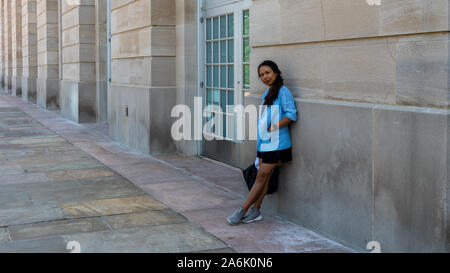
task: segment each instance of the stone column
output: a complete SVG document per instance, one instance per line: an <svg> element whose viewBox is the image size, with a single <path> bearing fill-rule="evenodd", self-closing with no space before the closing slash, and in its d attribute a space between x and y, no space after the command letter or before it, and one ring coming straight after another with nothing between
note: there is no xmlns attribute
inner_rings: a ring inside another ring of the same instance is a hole
<svg viewBox="0 0 450 273"><path fill-rule="evenodd" d="M194 97L198 97L198 33L197 6L197 0L176 0L176 76L177 98L177 104L182 104L187 105L192 109L194 109ZM176 143L177 151L186 155L197 155L198 151L198 141L190 141L184 140ZM194 132L194 124L193 121L191 131Z"/></svg>
<svg viewBox="0 0 450 273"><path fill-rule="evenodd" d="M97 120L99 122L106 123L108 120L108 93L107 95L108 87L108 70L107 66L108 64L107 60L108 56L107 51L108 44L107 39L108 39L107 12L107 1L101 0L95 0L95 16L96 20L95 24L96 28L96 45L95 49L96 57L95 64L96 62L96 80L97 86L96 95L97 113L98 111Z"/></svg>
<svg viewBox="0 0 450 273"><path fill-rule="evenodd" d="M4 68L5 70L4 61L5 63L4 56L5 56L4 51L4 31L3 26L4 22L3 17L4 19L4 9L3 0L0 0L0 56L1 54L0 61L0 90L3 91L4 85Z"/></svg>
<svg viewBox="0 0 450 273"><path fill-rule="evenodd" d="M31 102L36 103L36 90L37 68L37 0L22 0L22 8L23 12L22 23L22 46L23 66L22 89L22 98Z"/></svg>
<svg viewBox="0 0 450 273"><path fill-rule="evenodd" d="M5 64L4 80L5 88L4 88L7 93L11 93L12 85L11 86L12 68L12 44L11 21L11 0L4 0L4 4L3 8L4 12L4 17L2 18L4 23L4 45L5 59L4 66Z"/></svg>
<svg viewBox="0 0 450 273"><path fill-rule="evenodd" d="M62 30L62 68L63 72L61 84L61 108L63 116L77 122L96 122L97 118L96 95L95 32L95 1L75 1L71 5L66 1L62 1L61 32Z"/></svg>
<svg viewBox="0 0 450 273"><path fill-rule="evenodd" d="M37 29L38 59L37 63L38 69L38 78L36 82L37 92L37 105L46 109L55 109L59 107L59 66L58 31L58 0L37 0Z"/></svg>
<svg viewBox="0 0 450 273"><path fill-rule="evenodd" d="M131 2L111 0L112 56L112 82L110 86L109 114L110 130L111 137L135 150L148 153L170 152L176 150L171 135L171 109L176 103L175 48L175 0L139 0Z"/></svg>
<svg viewBox="0 0 450 273"><path fill-rule="evenodd" d="M22 0L11 0L12 6L11 5L12 44L12 95L17 96L22 96L22 90L21 86L22 80Z"/></svg>

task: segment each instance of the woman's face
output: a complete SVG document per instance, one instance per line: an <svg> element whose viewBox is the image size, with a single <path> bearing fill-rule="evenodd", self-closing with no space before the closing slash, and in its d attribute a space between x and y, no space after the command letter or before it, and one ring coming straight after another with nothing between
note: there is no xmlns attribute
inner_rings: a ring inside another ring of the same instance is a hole
<svg viewBox="0 0 450 273"><path fill-rule="evenodd" d="M259 76L262 82L266 85L270 87L272 86L275 81L277 77L277 75L270 67L266 66L262 66L259 71Z"/></svg>

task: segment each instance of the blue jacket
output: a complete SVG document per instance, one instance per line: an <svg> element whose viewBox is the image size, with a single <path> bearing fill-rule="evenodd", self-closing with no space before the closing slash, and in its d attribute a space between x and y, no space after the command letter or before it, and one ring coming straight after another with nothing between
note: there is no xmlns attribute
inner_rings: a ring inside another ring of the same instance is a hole
<svg viewBox="0 0 450 273"><path fill-rule="evenodd" d="M258 120L257 147L259 152L264 152L284 150L292 147L290 135L289 126L286 126L273 132L268 132L267 129L274 123L278 122L285 117L287 117L293 121L297 121L297 111L294 99L291 92L287 87L283 86L280 90L278 97L274 102L272 106L263 106L266 95L267 96L269 89L266 90L262 97L259 119Z"/></svg>

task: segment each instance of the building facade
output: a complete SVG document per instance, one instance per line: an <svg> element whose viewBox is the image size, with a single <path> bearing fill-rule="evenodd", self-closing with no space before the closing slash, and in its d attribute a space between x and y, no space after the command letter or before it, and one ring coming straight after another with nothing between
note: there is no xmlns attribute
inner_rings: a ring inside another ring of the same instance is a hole
<svg viewBox="0 0 450 273"><path fill-rule="evenodd" d="M74 121L109 123L110 137L137 151L153 154L177 152L189 156L201 155L241 168L246 167L256 159L256 142L249 139L249 130L245 130L245 140L237 137L238 128L252 127L252 119L247 120L247 126L240 123L227 106L258 106L264 89L257 76L257 65L267 58L277 62L283 73L286 85L294 94L300 119L291 126L294 159L282 168L279 191L264 202L265 209L350 246L362 249L371 241L379 241L383 251L450 252L449 151L449 52L450 6L448 0L127 0L1 0L0 82L2 90L48 109L60 109L63 116ZM175 105L188 105L191 117L183 116L192 138L173 139L172 126L179 117L171 111ZM215 118L221 122L207 138L202 133L203 125Z"/></svg>

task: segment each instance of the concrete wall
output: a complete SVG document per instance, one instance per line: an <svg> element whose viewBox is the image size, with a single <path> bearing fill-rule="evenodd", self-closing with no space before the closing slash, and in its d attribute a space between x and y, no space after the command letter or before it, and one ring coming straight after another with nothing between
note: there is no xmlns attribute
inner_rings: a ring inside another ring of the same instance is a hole
<svg viewBox="0 0 450 273"><path fill-rule="evenodd" d="M61 109L63 116L77 122L94 122L97 120L96 97L96 87L95 40L95 1L83 1L73 2L62 1L61 20L62 42L62 69L61 94Z"/></svg>
<svg viewBox="0 0 450 273"><path fill-rule="evenodd" d="M12 39L12 94L15 96L22 96L22 90L21 86L22 80L22 0L11 0L12 7L11 8L11 17Z"/></svg>
<svg viewBox="0 0 450 273"><path fill-rule="evenodd" d="M265 204L266 209L273 210L295 222L347 244L363 249L370 240L380 241L383 251L432 252L449 252L449 219L447 195L449 186L448 167L449 43L449 4L447 0L383 1L381 6L368 6L366 1L340 0L273 1L269 0L256 0L250 11L252 56L251 54L252 95L245 97L246 104L258 104L264 88L257 79L257 64L266 59L271 59L278 63L284 74L286 84L295 96L300 118L290 129L293 142L294 160L282 169L279 192ZM255 142L244 144L241 168L255 160Z"/></svg>
<svg viewBox="0 0 450 273"><path fill-rule="evenodd" d="M112 138L127 145L132 149L148 153L165 153L175 151L175 146L170 135L171 123L170 112L176 102L175 47L175 0L139 0L135 1L111 0L112 60L112 81L110 87L109 111L110 133Z"/></svg>
<svg viewBox="0 0 450 273"><path fill-rule="evenodd" d="M23 74L21 86L22 88L22 99L35 103L36 103L36 91L37 69L37 0L22 0L22 38Z"/></svg>
<svg viewBox="0 0 450 273"><path fill-rule="evenodd" d="M36 85L37 85L37 105L46 109L55 109L59 108L59 71L58 22L58 0L37 0L37 30L38 52L38 77Z"/></svg>

